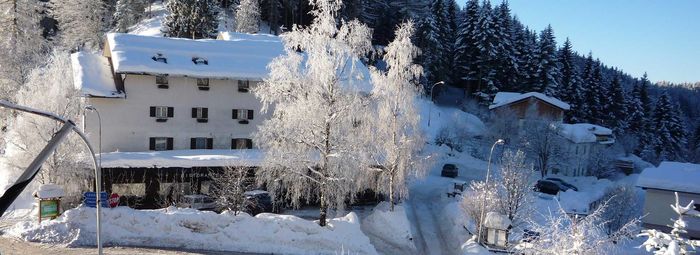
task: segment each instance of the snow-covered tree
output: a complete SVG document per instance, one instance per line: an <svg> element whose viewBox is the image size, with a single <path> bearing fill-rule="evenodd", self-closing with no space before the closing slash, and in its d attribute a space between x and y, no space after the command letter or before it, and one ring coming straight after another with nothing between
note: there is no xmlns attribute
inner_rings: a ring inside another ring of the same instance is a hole
<svg viewBox="0 0 700 255"><path fill-rule="evenodd" d="M145 0L118 0L116 3L115 11L113 15L113 20L115 28L117 32L123 33L127 32L128 28L133 25L137 23L144 17L146 8L149 3Z"/></svg>
<svg viewBox="0 0 700 255"><path fill-rule="evenodd" d="M634 221L640 217L641 206L639 203L637 188L632 185L621 184L608 189L605 194L601 199L607 200L607 205L604 209L601 215L605 226L605 232L610 235L622 228L629 222Z"/></svg>
<svg viewBox="0 0 700 255"><path fill-rule="evenodd" d="M653 229L643 230L639 236L646 236L647 240L642 245L646 250L648 252L652 252L656 255L681 255L694 254L696 250L696 247L700 247L700 240L690 240L682 236L687 233L686 228L688 223L684 220L684 216L700 218L700 212L693 209L694 201L690 201L688 205L684 206L680 205L678 194L674 192L675 196L675 204L671 205L671 207L678 217L673 223L671 233L666 233Z"/></svg>
<svg viewBox="0 0 700 255"><path fill-rule="evenodd" d="M668 93L663 93L658 99L652 117L652 126L654 127L653 136L654 141L653 142L657 158L651 161L678 160L683 160L683 151L687 142L685 128L682 121L679 116L678 112L677 105L671 102L671 99Z"/></svg>
<svg viewBox="0 0 700 255"><path fill-rule="evenodd" d="M258 0L242 0L236 11L236 31L243 33L256 33L259 31L260 15L260 10Z"/></svg>
<svg viewBox="0 0 700 255"><path fill-rule="evenodd" d="M263 111L272 111L272 116L261 125L254 138L266 154L264 165L256 174L259 183L265 183L272 192L280 192L297 207L301 200L316 200L320 202L320 225L326 225L327 209L338 207L342 208L347 200L352 200L356 192L366 187L365 181L369 176L361 166L361 156L365 152L358 137L362 135L356 117L368 112L362 106L358 85L366 84L366 79L359 68L359 58L371 50L371 32L367 27L357 21L343 22L338 26L336 19L342 4L340 0L315 0L310 3L316 8L311 13L316 17L310 26L303 28L296 26L282 37L287 54L275 59L269 64L270 76L260 85L252 89L263 104Z"/></svg>
<svg viewBox="0 0 700 255"><path fill-rule="evenodd" d="M455 54L454 59L456 67L456 76L461 80L469 81L475 68L473 65L476 53L475 50L475 43L473 38L478 28L476 22L480 11L479 0L468 0L463 12L463 16L460 23L459 23L455 45Z"/></svg>
<svg viewBox="0 0 700 255"><path fill-rule="evenodd" d="M563 254L609 254L614 252L617 248L616 244L630 240L637 232L639 220L637 219L627 222L619 229L610 233L606 233L606 220L603 215L608 205L605 203L585 217L570 216L561 208L557 211L546 214L544 222L530 222L530 230L539 233L539 236L533 238L527 242L522 242L515 246L515 250L524 254L558 255Z"/></svg>
<svg viewBox="0 0 700 255"><path fill-rule="evenodd" d="M248 170L248 168L242 167L226 167L220 172L211 172L210 176L212 180L212 192L216 202L219 207L232 211L236 216L240 211L243 211L246 200L244 194L246 190L246 181Z"/></svg>
<svg viewBox="0 0 700 255"><path fill-rule="evenodd" d="M16 97L19 104L51 112L72 120L79 120L82 109L78 93L73 84L71 63L68 54L60 51L55 51L48 57L46 65L36 68L29 76L27 86L22 87ZM37 176L37 181L43 184L50 183L62 185L70 195L77 195L92 186L92 173L86 148L76 135L70 135L45 162ZM7 161L14 168L13 172L18 174L26 167L43 148L62 125L56 121L30 114L20 113L9 128L8 136Z"/></svg>
<svg viewBox="0 0 700 255"><path fill-rule="evenodd" d="M545 122L537 120L530 121L526 120L523 125L524 134L522 143L523 143L529 157L533 158L535 163L535 169L538 170L543 178L555 168L561 168L562 163L566 162L569 155L563 147L565 140L558 133L559 126L554 122Z"/></svg>
<svg viewBox="0 0 700 255"><path fill-rule="evenodd" d="M573 52L572 45L568 37L560 50L559 49L558 62L560 63L561 79L559 91L559 99L570 104L572 110L566 111L566 120L570 123L576 123L581 121L583 99L583 89L581 83L579 74L574 62L575 52Z"/></svg>
<svg viewBox="0 0 700 255"><path fill-rule="evenodd" d="M498 91L495 77L496 73L495 66L496 68L497 53L502 50L502 46L498 37L496 25L494 21L494 14L489 0L485 0L479 10L478 17L475 24L476 28L475 32L472 36L475 49L475 54L472 60L474 64L473 68L468 75L468 79L476 81L477 85L477 89L476 96L483 104L487 105L491 103L492 99Z"/></svg>
<svg viewBox="0 0 700 255"><path fill-rule="evenodd" d="M107 7L104 1L84 0L55 0L52 2L55 16L58 21L60 31L58 35L61 43L66 48L72 50L79 50L83 49L94 50L99 49L102 45L103 36L108 27L109 15L107 11Z"/></svg>
<svg viewBox="0 0 700 255"><path fill-rule="evenodd" d="M552 27L550 25L540 33L537 59L538 63L536 76L538 77L533 91L541 92L549 96L553 96L558 97L559 87L559 80L561 76L557 56L557 50L556 43Z"/></svg>
<svg viewBox="0 0 700 255"><path fill-rule="evenodd" d="M196 39L203 38L214 38L217 32L219 7L216 0L171 0L166 3L166 8L169 14L164 18L162 31L165 37L176 37Z"/></svg>
<svg viewBox="0 0 700 255"><path fill-rule="evenodd" d="M422 68L414 63L414 59L419 55L419 49L410 41L414 31L413 23L409 21L400 25L395 33L395 38L386 49L386 53L383 58L387 66L387 71L383 72L376 69L372 70L373 89L372 94L377 109L373 113L364 127L368 128L369 133L366 137L373 148L370 153L372 168L379 172L380 176L377 181L378 192L388 195L392 212L397 197L405 197L408 193L407 184L408 178L425 175L427 168L422 165L418 154L425 140L419 127L419 116L415 101L420 94L420 87L416 82L422 72Z"/></svg>
<svg viewBox="0 0 700 255"><path fill-rule="evenodd" d="M617 134L621 134L629 128L628 119L628 111L627 106L628 104L624 89L621 84L618 76L614 76L611 82L608 96L606 114L607 112L607 118L606 124L614 130Z"/></svg>
<svg viewBox="0 0 700 255"><path fill-rule="evenodd" d="M2 57L0 57L0 99L10 100L14 100L14 95L26 82L31 71L37 64L41 60L41 56L45 54L48 47L47 41L42 36L42 31L40 25L40 18L38 14L42 9L38 0L13 0L11 1L0 1L0 52L2 52Z"/></svg>

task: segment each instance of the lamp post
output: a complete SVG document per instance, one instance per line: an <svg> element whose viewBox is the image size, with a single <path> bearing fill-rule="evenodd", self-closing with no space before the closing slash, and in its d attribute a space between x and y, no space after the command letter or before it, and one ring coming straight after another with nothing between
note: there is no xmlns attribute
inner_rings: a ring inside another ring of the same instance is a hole
<svg viewBox="0 0 700 255"><path fill-rule="evenodd" d="M498 139L492 146L490 152L489 158L487 166L487 171L485 183L485 186L488 190L488 185L490 173L490 169L492 156L495 146L504 144L505 141L502 139ZM479 225L477 239L477 243L481 243L482 230L483 226L483 222L485 207L485 197L482 198L482 199L480 215L479 221Z"/></svg>
<svg viewBox="0 0 700 255"><path fill-rule="evenodd" d="M431 102L435 103L434 102L434 95L433 91L436 85L439 85L444 84L444 81L440 81L432 85L430 90ZM429 108L428 125L429 126L430 126L431 118L432 104Z"/></svg>
<svg viewBox="0 0 700 255"><path fill-rule="evenodd" d="M97 236L98 254L102 254L101 229L101 222L100 218L101 212L101 193L102 187L101 174L102 172L101 161L102 163L101 156L102 151L101 146L102 142L101 127L101 117L99 111L93 105L88 105L84 107L87 110L93 111L97 114L98 118L98 139L99 143L98 148L98 153L99 160L97 165L96 176L96 189L95 187L96 195L96 202L97 220L97 224L96 228L97 232ZM94 151L93 156L94 158Z"/></svg>

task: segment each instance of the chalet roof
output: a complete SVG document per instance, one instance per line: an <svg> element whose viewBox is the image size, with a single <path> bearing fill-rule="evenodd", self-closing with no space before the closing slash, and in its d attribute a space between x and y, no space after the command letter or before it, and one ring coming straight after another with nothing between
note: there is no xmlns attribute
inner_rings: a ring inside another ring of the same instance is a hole
<svg viewBox="0 0 700 255"><path fill-rule="evenodd" d="M556 98L547 96L541 93L535 92L522 93L512 92L498 92L495 96L493 101L489 108L492 109L511 104L532 97L534 97L561 109L566 110L570 110L570 105Z"/></svg>
<svg viewBox="0 0 700 255"><path fill-rule="evenodd" d="M97 54L82 52L78 52L71 54L71 62L73 73L73 80L75 88L79 90L82 96L121 98L125 96L124 94L116 89L115 81L114 81L107 58Z"/></svg>
<svg viewBox="0 0 700 255"><path fill-rule="evenodd" d="M489 228L504 230L509 229L507 228L511 225L511 221L505 216L499 213L495 212L488 212L485 217L484 220L484 227Z"/></svg>
<svg viewBox="0 0 700 255"><path fill-rule="evenodd" d="M652 167L644 169L640 175L637 182L637 186L644 188L658 189L672 191L691 193L700 194L700 171L700 164L685 163L677 162L664 161L657 167Z"/></svg>
<svg viewBox="0 0 700 255"><path fill-rule="evenodd" d="M614 143L614 139L612 136L613 133L612 130L601 126L587 123L578 123L576 124L561 124L559 127L559 131L560 135L574 143L585 143L600 142L606 144L610 143ZM605 139L605 141L599 141L597 137L604 136L609 137L609 139Z"/></svg>
<svg viewBox="0 0 700 255"><path fill-rule="evenodd" d="M140 168L191 167L210 167L233 166L260 166L263 158L263 154L260 150L252 149L234 149L230 150L178 150L158 151L136 152L113 152L101 154L103 168Z"/></svg>

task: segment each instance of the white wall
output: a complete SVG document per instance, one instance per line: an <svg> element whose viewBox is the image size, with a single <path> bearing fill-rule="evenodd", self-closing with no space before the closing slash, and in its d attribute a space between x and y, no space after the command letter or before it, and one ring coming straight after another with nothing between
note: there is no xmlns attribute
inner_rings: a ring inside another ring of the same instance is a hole
<svg viewBox="0 0 700 255"><path fill-rule="evenodd" d="M231 149L231 138L249 138L265 117L260 112L261 104L251 92L246 93L238 92L237 80L210 80L210 91L199 90L196 85L196 79L184 77L169 77L169 89L158 89L155 83L155 76L141 75L126 75L125 83L126 99L114 98L88 98L87 101L98 109L102 118L102 152L125 151L149 151L149 137L174 137L174 150L185 149L190 149L190 137L210 137L214 139L213 149ZM96 114L88 111L85 115L85 123L89 138L94 145L98 147L98 123ZM150 106L167 106L174 107L174 116L165 122L158 122L149 115ZM232 119L232 109L254 109L254 119L248 124L239 124L238 120ZM192 107L208 107L208 123L198 123L191 115Z"/></svg>
<svg viewBox="0 0 700 255"><path fill-rule="evenodd" d="M677 215L669 205L675 204L675 197L673 192L653 189L646 189L644 209L642 221L646 225L665 226L673 224L672 220L677 220ZM687 231L688 229L690 234L700 238L700 219L697 218L685 217L685 219L688 224ZM681 205L684 206L688 204L693 199L696 203L700 203L700 195L684 193L679 193L679 200Z"/></svg>

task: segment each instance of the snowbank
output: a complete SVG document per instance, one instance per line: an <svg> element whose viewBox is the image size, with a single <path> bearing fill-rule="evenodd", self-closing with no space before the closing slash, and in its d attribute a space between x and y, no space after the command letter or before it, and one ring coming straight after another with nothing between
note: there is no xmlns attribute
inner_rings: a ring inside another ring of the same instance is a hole
<svg viewBox="0 0 700 255"><path fill-rule="evenodd" d="M479 118L472 114L468 113L456 108L446 107L439 106L428 100L423 98L420 98L415 101L421 116L421 125L427 137L428 141L432 142L442 129L452 127L473 136L483 135L486 129L485 125ZM427 124L430 119L430 125Z"/></svg>
<svg viewBox="0 0 700 255"><path fill-rule="evenodd" d="M406 215L405 208L401 205L395 205L394 211L390 211L390 204L387 202L382 202L375 207L372 213L363 220L362 225L363 231L369 235L376 237L382 244L375 243L379 250L389 253L396 254L409 252L410 253L416 253L416 248L412 240L411 227ZM380 246L385 248L379 249Z"/></svg>
<svg viewBox="0 0 700 255"><path fill-rule="evenodd" d="M584 177L575 177L555 176L577 187L580 191L574 191L573 189L563 192L559 192L558 196L561 207L567 212L572 213L589 213L590 204L598 200L603 197L610 187L612 187L615 183L607 179L598 179L595 177L590 176Z"/></svg>
<svg viewBox="0 0 700 255"><path fill-rule="evenodd" d="M461 246L461 254L466 255L490 255L493 253L491 253L484 247L480 245L475 241L475 237L473 238L468 240L463 244Z"/></svg>
<svg viewBox="0 0 700 255"><path fill-rule="evenodd" d="M336 254L342 250L349 251L353 254L377 254L366 235L362 233L357 216L353 212L341 218L330 219L327 227L320 227L316 223L293 216L262 213L254 217L244 213L235 216L227 211L221 214L172 207L158 210L136 210L126 207L119 207L103 211L103 240L106 245L159 247L172 247L192 249L268 253L299 254ZM81 207L67 211L56 220L45 221L40 224L30 221L18 223L6 233L27 241L66 244L70 246L93 246L95 242L95 208Z"/></svg>
<svg viewBox="0 0 700 255"><path fill-rule="evenodd" d="M263 158L263 154L260 150L252 149L241 149L239 150L180 150L160 151L138 152L120 152L102 153L102 167L111 167L115 168L128 167L198 167L223 166L231 165L240 166L259 166Z"/></svg>
<svg viewBox="0 0 700 255"><path fill-rule="evenodd" d="M650 167L643 170L638 179L637 186L644 188L662 189L667 190L691 193L700 194L700 168L700 164L685 163L664 161L657 167Z"/></svg>

